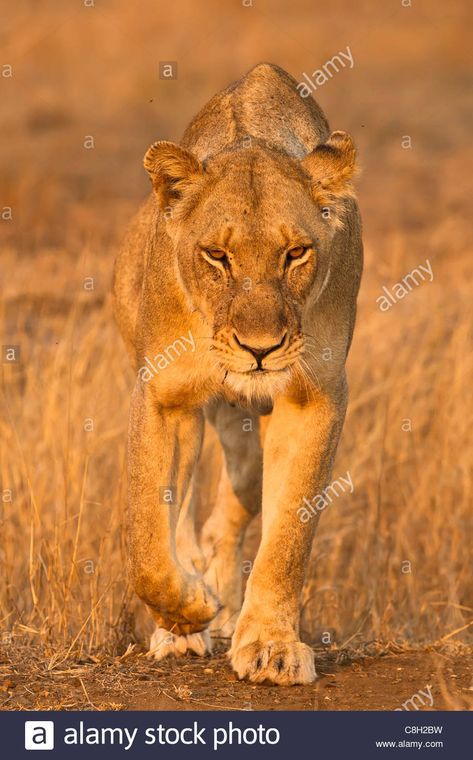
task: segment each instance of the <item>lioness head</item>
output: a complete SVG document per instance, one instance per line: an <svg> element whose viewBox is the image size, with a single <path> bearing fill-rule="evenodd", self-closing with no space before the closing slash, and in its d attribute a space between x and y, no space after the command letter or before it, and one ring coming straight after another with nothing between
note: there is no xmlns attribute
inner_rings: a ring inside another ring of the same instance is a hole
<svg viewBox="0 0 473 760"><path fill-rule="evenodd" d="M226 150L202 162L188 151L170 142L156 142L146 153L144 164L149 174L175 250L178 273L192 308L199 310L209 326L209 346L218 365L226 371L226 382L238 392L247 395L271 396L286 384L291 374L302 361L306 339L304 332L304 309L319 297L330 276L330 250L334 234L343 223L345 200L353 194L351 181L355 170L355 150L351 138L344 132L334 132L328 141L300 160L253 140L251 145Z"/></svg>

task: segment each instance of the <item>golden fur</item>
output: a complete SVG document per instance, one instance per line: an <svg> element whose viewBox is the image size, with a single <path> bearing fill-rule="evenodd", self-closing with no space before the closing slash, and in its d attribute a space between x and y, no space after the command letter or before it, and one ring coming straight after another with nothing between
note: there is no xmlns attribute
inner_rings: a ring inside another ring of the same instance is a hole
<svg viewBox="0 0 473 760"><path fill-rule="evenodd" d="M309 683L315 676L312 649L299 641L300 598L316 520L302 523L296 513L304 498L320 492L327 485L345 413L347 395L344 365L351 341L362 262L361 225L352 187L356 153L351 138L343 132L330 133L323 113L313 99L300 99L294 79L274 65L262 64L212 99L190 124L180 145L157 141L143 160L154 190L131 225L115 267L114 294L116 316L137 374L131 405L128 452L130 573L137 593L147 603L158 625L151 644L157 658L190 650L202 654L210 649L209 631L233 637L229 655L239 677L282 684ZM217 429L226 459L216 506L197 542L193 524L192 476L201 450L205 415ZM241 607L241 547L246 526L263 504L262 539ZM271 412L263 453L259 433L259 414Z"/></svg>

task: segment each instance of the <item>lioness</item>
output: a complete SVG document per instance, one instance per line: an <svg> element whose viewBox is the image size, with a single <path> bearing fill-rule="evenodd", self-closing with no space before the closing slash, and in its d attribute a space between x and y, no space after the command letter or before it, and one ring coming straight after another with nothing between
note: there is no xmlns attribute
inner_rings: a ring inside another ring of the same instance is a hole
<svg viewBox="0 0 473 760"><path fill-rule="evenodd" d="M210 650L210 632L233 637L229 654L238 677L287 685L310 683L315 677L313 650L299 640L300 601L316 520L301 521L297 509L328 484L348 398L344 367L351 340L362 265L361 224L352 184L355 168L355 147L346 132L330 132L325 116L314 100L299 97L295 80L277 66L262 63L212 99L189 125L180 144L157 142L146 152L144 163L154 190L132 223L114 270L114 300L116 317L137 374L131 402L128 452L130 573L137 594L146 602L157 624L150 648L157 658L191 651L201 655ZM205 416L216 429L223 447L225 464L216 505L204 527L199 547L193 524L193 474L201 451ZM241 608L241 547L246 527L262 505L262 537ZM259 415L271 412L263 449L260 442Z"/></svg>

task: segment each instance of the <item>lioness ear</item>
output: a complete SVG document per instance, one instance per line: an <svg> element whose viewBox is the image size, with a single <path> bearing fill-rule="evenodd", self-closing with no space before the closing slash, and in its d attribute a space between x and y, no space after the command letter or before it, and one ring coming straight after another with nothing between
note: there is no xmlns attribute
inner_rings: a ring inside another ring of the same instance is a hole
<svg viewBox="0 0 473 760"><path fill-rule="evenodd" d="M153 144L148 150L144 158L144 166L150 176L152 184L162 208L171 207L181 198L184 191L196 183L203 173L203 165L190 152L173 143L165 141L160 141Z"/></svg>
<svg viewBox="0 0 473 760"><path fill-rule="evenodd" d="M329 139L326 143L319 145L303 159L302 164L312 179L312 188L316 202L322 206L333 206L337 209L342 199L355 196L352 181L357 171L356 158L356 150L352 138L346 133L342 131L336 131L331 134Z"/></svg>

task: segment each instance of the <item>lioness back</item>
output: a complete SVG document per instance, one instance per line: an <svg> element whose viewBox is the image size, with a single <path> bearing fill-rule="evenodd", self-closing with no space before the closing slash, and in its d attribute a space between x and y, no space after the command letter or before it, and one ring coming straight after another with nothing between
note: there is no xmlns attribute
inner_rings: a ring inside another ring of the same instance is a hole
<svg viewBox="0 0 473 760"><path fill-rule="evenodd" d="M297 83L290 75L274 64L263 63L257 65L240 79L212 98L195 117L186 130L181 144L202 160L245 138L254 137L282 150L300 159L328 137L329 125L321 109L312 98L302 99L296 88Z"/></svg>

